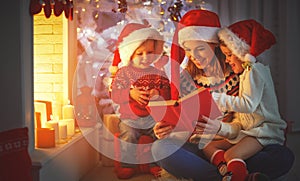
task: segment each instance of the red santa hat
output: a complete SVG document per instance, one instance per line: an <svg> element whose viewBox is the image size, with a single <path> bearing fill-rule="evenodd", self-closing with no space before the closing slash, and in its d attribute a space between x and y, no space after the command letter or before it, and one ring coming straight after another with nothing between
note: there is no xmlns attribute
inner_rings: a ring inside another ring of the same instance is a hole
<svg viewBox="0 0 300 181"><path fill-rule="evenodd" d="M237 22L231 25L227 28L223 28L218 32L219 39L223 41L227 48L231 50L233 54L237 56L241 61L248 62L256 62L256 57L262 53L276 43L276 40L273 34L268 30L264 28L261 24L254 20L250 19L251 20L246 20Z"/></svg>
<svg viewBox="0 0 300 181"><path fill-rule="evenodd" d="M114 53L114 58L111 66L108 70L113 74L115 74L118 69L118 66L121 61L123 66L128 65L129 61L130 61L131 57L135 51L142 43L148 39L158 40L155 51L156 50L155 54L159 55L162 54L163 48L163 37L156 29L152 28L148 25L135 23L129 23L124 27L119 36L118 39L116 46L117 47Z"/></svg>
<svg viewBox="0 0 300 181"><path fill-rule="evenodd" d="M178 93L180 81L180 66L185 56L185 51L181 47L185 41L192 40L199 40L204 41L210 43L219 43L217 33L221 26L218 15L213 12L205 10L198 9L196 10L191 10L186 13L179 22L176 29L173 39L171 50L171 98L174 100L178 99L179 91Z"/></svg>

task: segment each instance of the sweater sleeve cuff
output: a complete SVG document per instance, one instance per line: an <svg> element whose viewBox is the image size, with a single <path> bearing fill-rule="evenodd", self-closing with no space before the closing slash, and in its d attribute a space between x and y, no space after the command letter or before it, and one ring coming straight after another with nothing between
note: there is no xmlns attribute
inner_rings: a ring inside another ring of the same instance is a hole
<svg viewBox="0 0 300 181"><path fill-rule="evenodd" d="M228 138L231 132L231 125L227 123L221 122L221 128L218 133L218 135Z"/></svg>

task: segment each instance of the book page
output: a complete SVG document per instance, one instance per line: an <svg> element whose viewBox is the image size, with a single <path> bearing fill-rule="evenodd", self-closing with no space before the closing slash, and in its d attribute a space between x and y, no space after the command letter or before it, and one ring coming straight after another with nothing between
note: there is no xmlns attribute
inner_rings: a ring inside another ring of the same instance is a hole
<svg viewBox="0 0 300 181"><path fill-rule="evenodd" d="M194 91L179 99L178 102L181 102L190 98L196 95L205 90L207 89L203 87L202 87L200 88L199 88Z"/></svg>
<svg viewBox="0 0 300 181"><path fill-rule="evenodd" d="M149 107L154 106L168 106L175 105L177 101L175 100L165 100L161 101L149 101L148 106L151 106Z"/></svg>
<svg viewBox="0 0 300 181"><path fill-rule="evenodd" d="M156 101L149 101L148 106L162 106L175 105L177 101L178 103L188 99L192 97L205 90L207 89L203 87L202 87L200 88L199 88L183 97L178 99L178 101L174 100L170 100Z"/></svg>
<svg viewBox="0 0 300 181"><path fill-rule="evenodd" d="M193 131L195 125L195 121L202 119L202 116L205 116L211 119L214 119L222 115L216 104L213 99L208 89L204 88L200 88L183 97L177 101L176 100L158 101L150 101L146 108L150 114L156 122L163 121L170 125L175 126L177 131Z"/></svg>

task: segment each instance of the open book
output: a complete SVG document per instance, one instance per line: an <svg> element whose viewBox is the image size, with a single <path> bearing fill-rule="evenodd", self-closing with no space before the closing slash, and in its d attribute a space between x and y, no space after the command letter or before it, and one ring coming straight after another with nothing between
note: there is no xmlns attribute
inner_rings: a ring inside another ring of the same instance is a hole
<svg viewBox="0 0 300 181"><path fill-rule="evenodd" d="M163 121L167 125L173 126L176 130L183 131L193 131L197 120L201 120L202 115L207 117L211 119L215 119L223 115L214 101L208 89L204 88L200 88L196 90L177 100L154 101L150 101L147 106L147 108L154 120L158 122Z"/></svg>

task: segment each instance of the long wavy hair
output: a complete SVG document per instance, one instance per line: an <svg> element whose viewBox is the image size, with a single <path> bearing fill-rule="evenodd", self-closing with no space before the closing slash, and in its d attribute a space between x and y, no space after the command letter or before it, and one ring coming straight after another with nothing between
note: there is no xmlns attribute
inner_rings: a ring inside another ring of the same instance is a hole
<svg viewBox="0 0 300 181"><path fill-rule="evenodd" d="M219 46L216 46L214 50L215 55L211 61L219 61L219 63L223 72L225 72L227 70L227 66L228 66L225 62L225 56L222 52ZM205 74L203 69L200 69L189 59L185 68L185 69L193 78L197 76L198 75L203 75Z"/></svg>

